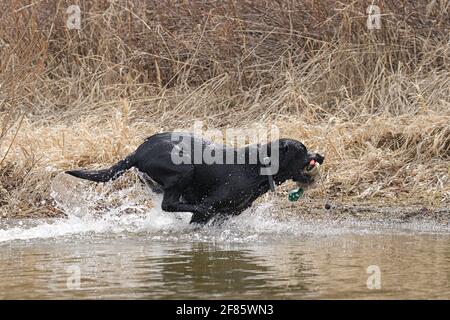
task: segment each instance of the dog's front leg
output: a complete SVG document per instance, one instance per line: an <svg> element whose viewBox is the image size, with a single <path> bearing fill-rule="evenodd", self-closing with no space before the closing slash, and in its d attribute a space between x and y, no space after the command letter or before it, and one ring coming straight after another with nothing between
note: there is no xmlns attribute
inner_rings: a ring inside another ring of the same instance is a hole
<svg viewBox="0 0 450 320"><path fill-rule="evenodd" d="M191 212L195 214L208 214L208 208L203 205L184 203L180 201L181 193L178 189L172 188L164 190L164 194L162 204L162 210L169 212Z"/></svg>

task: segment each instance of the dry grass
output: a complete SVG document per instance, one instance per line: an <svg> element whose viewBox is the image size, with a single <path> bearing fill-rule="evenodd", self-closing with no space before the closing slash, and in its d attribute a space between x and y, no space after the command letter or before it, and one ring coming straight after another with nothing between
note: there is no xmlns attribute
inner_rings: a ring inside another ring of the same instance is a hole
<svg viewBox="0 0 450 320"><path fill-rule="evenodd" d="M203 120L209 128L248 127L277 124L283 135L304 141L308 147L325 152L324 189L313 190L311 197L331 197L343 201L374 201L392 203L420 203L436 206L449 206L450 197L450 3L444 0L416 1L375 1L383 14L381 30L366 30L366 8L372 1L337 2L325 0L315 1L211 1L201 2L116 0L109 1L10 1L0 3L0 213L3 217L56 215L49 192L51 179L66 168L108 165L130 152L147 136L158 131L190 126L194 120ZM82 12L81 30L67 30L66 25L66 8L78 2Z"/></svg>

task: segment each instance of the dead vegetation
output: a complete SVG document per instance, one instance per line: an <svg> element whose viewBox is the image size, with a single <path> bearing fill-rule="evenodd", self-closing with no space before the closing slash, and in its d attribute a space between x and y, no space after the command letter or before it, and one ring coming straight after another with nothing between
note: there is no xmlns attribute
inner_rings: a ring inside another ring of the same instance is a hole
<svg viewBox="0 0 450 320"><path fill-rule="evenodd" d="M375 1L382 13L381 30L367 30L367 9L372 1L335 2L326 0L240 1L134 1L130 0L100 1L29 1L11 0L0 3L0 212L4 217L23 216L47 216L55 214L49 191L52 178L63 170L75 167L106 166L130 152L147 136L157 131L191 127L193 120L202 120L208 128L249 127L276 124L284 136L303 140L308 147L324 152L327 159L323 174L325 187L312 191L310 196L316 198L330 197L342 201L370 201L389 203L418 203L429 206L449 206L450 195L450 3L446 1ZM81 7L81 30L66 29L67 6L77 4Z"/></svg>

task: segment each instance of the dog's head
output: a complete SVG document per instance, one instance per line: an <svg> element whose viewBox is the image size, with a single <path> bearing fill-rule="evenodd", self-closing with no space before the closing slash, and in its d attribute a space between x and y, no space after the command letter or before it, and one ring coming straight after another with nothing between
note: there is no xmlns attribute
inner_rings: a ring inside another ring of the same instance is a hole
<svg viewBox="0 0 450 320"><path fill-rule="evenodd" d="M307 168L313 159L316 163L323 164L325 157L317 153L308 152L307 148L299 141L291 139L279 139L279 172L283 179L284 180L292 179L294 181L300 186L305 187L313 183L314 183L314 173L318 171L308 171Z"/></svg>

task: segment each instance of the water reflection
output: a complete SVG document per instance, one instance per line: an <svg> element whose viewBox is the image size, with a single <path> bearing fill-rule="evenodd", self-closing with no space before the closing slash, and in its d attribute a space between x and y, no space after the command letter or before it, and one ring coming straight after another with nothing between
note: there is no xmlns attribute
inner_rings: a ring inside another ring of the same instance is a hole
<svg viewBox="0 0 450 320"><path fill-rule="evenodd" d="M307 291L308 289L302 275L306 266L301 261L301 253L297 252L294 259L300 263L288 264L293 268L284 269L285 264L276 262L273 255L266 257L266 249L262 246L251 247L247 246L226 248L219 245L201 243L192 245L188 248L169 250L166 256L156 259L161 266L161 274L163 283L168 287L173 287L173 291L165 297L192 297L193 293L200 297L251 297L268 298L278 294L284 294L295 278L297 291ZM289 258L293 254L289 252L284 252L284 259ZM183 286L179 287L182 282Z"/></svg>

